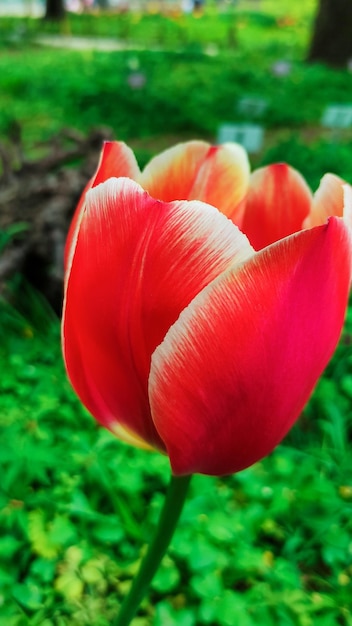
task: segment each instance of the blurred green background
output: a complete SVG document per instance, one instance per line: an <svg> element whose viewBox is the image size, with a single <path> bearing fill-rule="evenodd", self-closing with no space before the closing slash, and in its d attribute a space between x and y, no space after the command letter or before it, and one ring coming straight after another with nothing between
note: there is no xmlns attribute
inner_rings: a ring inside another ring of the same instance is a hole
<svg viewBox="0 0 352 626"><path fill-rule="evenodd" d="M317 6L315 1L242 0L236 3L206 3L202 11L187 14L171 5L163 12L153 3L132 11L68 14L61 23L26 17L0 17L0 139L5 148L11 141L14 124L21 127L23 147L29 158L36 158L41 145L66 126L88 133L92 127L104 125L135 149L141 167L154 154L180 140L200 137L216 143L222 124L260 124L265 141L250 155L252 167L282 159L299 168L314 190L325 172L333 171L352 183L352 130L321 124L328 105L351 104L352 74L347 67L339 69L305 62ZM168 459L129 448L99 427L80 405L66 381L60 350L59 320L41 296L16 276L8 287L17 294L16 306L0 299L0 626L51 626L108 625L115 616L149 540L160 510L169 474ZM195 476L178 531L133 626L314 626L352 626L352 408L352 313L350 309L339 348L297 426L270 457L238 475L217 479ZM81 49L68 48L71 37L93 38L95 44L80 42ZM244 99L265 102L260 112L243 104ZM10 234L2 232L0 246L5 250ZM66 38L61 47L53 47L54 37Z"/></svg>

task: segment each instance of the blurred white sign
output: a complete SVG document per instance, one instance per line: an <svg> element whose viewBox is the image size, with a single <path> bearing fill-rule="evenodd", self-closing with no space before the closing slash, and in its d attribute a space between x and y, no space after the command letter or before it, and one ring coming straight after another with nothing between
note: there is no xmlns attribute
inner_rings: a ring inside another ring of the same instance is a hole
<svg viewBox="0 0 352 626"><path fill-rule="evenodd" d="M264 113L268 106L268 101L265 99L253 96L244 96L238 101L237 106L237 111L242 114L255 118L260 117Z"/></svg>
<svg viewBox="0 0 352 626"><path fill-rule="evenodd" d="M352 104L336 104L327 106L325 110L322 118L321 123L324 127L331 128L339 128L343 129L352 126Z"/></svg>
<svg viewBox="0 0 352 626"><path fill-rule="evenodd" d="M262 147L264 139L264 129L262 126L255 124L244 124L224 123L218 128L217 143L235 142L240 144L250 153L255 153L260 151Z"/></svg>

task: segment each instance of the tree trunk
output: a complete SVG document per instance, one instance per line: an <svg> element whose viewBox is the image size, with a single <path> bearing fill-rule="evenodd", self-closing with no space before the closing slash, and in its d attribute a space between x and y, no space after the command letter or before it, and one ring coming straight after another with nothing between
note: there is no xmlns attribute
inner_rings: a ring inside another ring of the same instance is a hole
<svg viewBox="0 0 352 626"><path fill-rule="evenodd" d="M65 14L64 4L64 0L46 0L46 6L45 19L50 20L62 20Z"/></svg>
<svg viewBox="0 0 352 626"><path fill-rule="evenodd" d="M335 66L346 66L349 61L352 60L352 0L320 0L320 2L308 56L308 61L320 61Z"/></svg>

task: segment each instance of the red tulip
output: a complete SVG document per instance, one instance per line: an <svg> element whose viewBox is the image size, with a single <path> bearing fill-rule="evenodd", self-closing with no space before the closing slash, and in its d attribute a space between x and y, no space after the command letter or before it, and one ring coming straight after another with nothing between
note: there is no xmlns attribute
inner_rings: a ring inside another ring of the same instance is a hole
<svg viewBox="0 0 352 626"><path fill-rule="evenodd" d="M317 192L313 195L305 180L298 171L284 163L277 163L258 169L251 175L249 187L245 202L245 209L241 224L238 224L245 233L256 250L263 248L289 235L302 229L324 224L329 216L343 217L344 203L343 195L344 183L338 176L330 174L325 175Z"/></svg>
<svg viewBox="0 0 352 626"><path fill-rule="evenodd" d="M68 375L79 397L96 419L126 441L158 449L169 456L174 475L200 473L220 475L242 470L269 453L282 439L299 416L336 347L344 321L351 279L351 234L348 219L334 216L322 225L302 230L302 223L312 211L312 198L302 178L287 166L277 166L273 184L267 185L262 172L253 177L246 205L243 198L248 188L248 164L241 148L229 146L213 148L202 142L189 142L154 158L141 174L131 151L122 144L107 144L97 171L81 201L68 239L63 324L63 348ZM256 252L243 232L225 214L247 227L261 250ZM254 186L259 181L260 193L255 196ZM285 205L289 225L285 226ZM319 205L325 207L324 193Z"/></svg>
<svg viewBox="0 0 352 626"><path fill-rule="evenodd" d="M179 144L153 158L142 173L131 149L122 142L106 142L95 174L84 190L71 227L66 248L66 255L70 248L70 241L74 233L80 212L84 209L85 192L112 177L128 177L136 181L153 197L166 202L177 200L201 200L215 206L223 213L229 217L240 227L245 206L244 201L248 188L250 169L247 154L240 145L231 143L216 147L202 141L190 141L186 143Z"/></svg>

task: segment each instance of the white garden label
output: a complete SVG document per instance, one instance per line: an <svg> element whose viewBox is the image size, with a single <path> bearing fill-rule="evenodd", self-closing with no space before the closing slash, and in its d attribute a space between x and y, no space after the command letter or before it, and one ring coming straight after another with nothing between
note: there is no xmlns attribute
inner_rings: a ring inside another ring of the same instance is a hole
<svg viewBox="0 0 352 626"><path fill-rule="evenodd" d="M264 128L261 126L256 124L240 123L237 124L233 123L224 123L218 128L217 143L235 142L240 144L250 153L255 153L260 151L263 145L264 137Z"/></svg>

